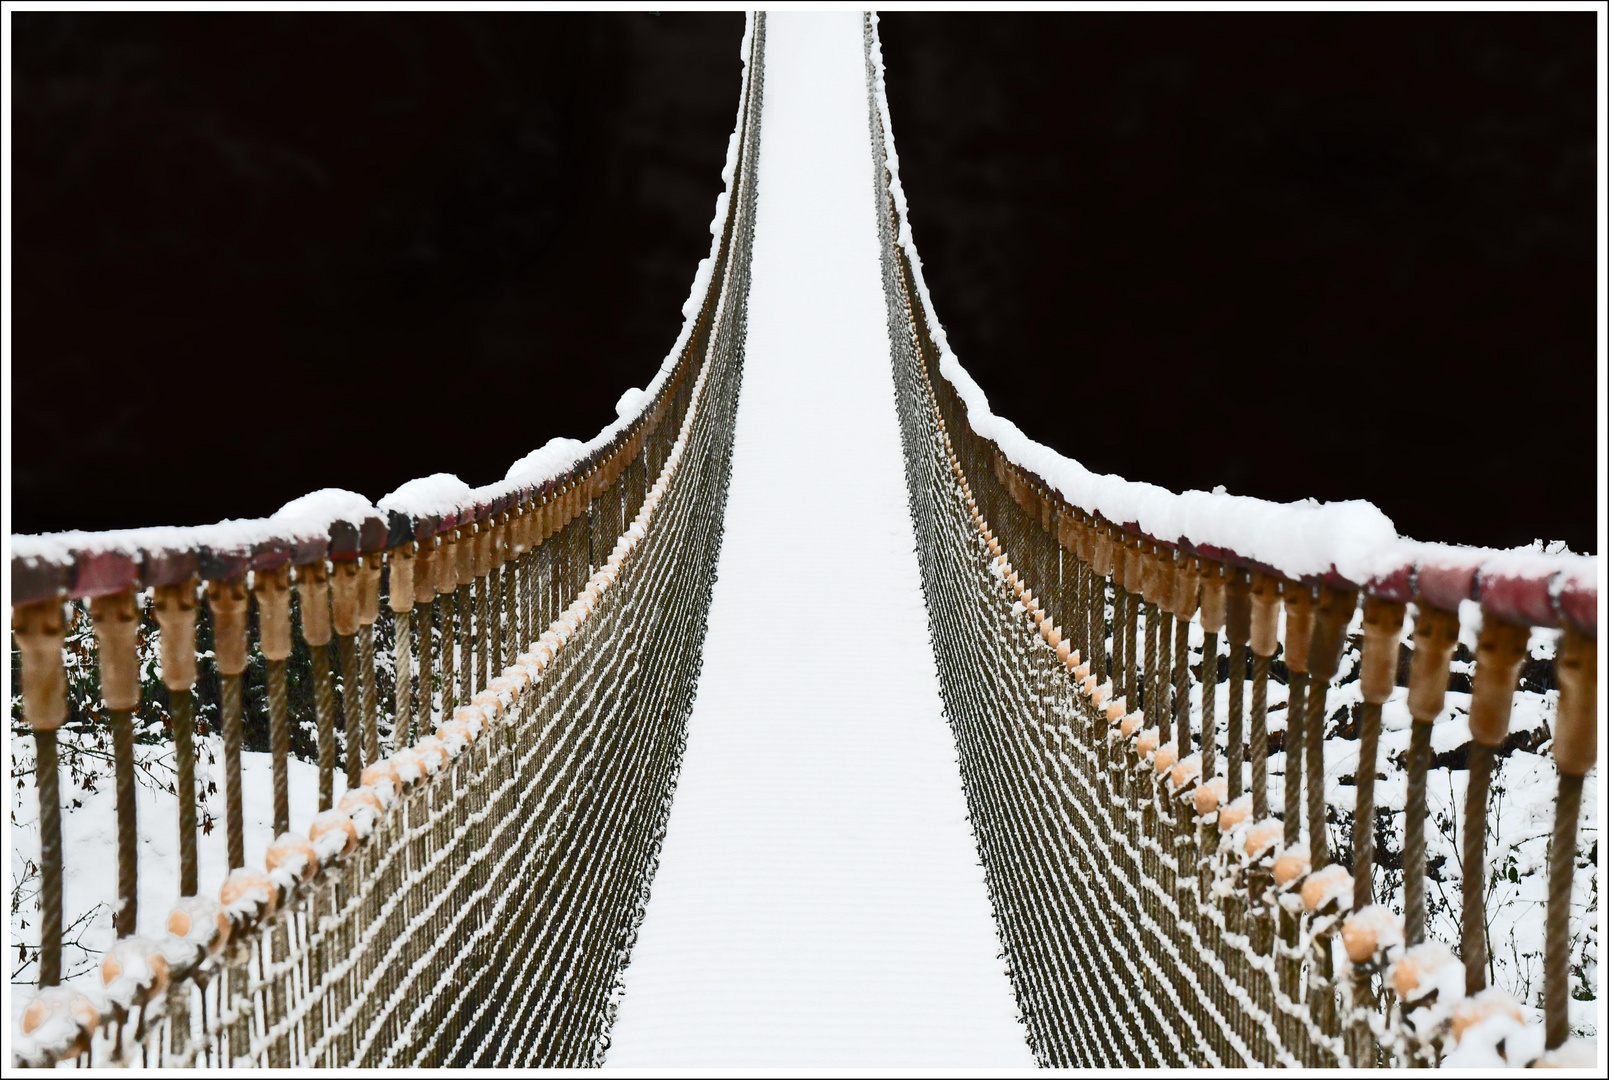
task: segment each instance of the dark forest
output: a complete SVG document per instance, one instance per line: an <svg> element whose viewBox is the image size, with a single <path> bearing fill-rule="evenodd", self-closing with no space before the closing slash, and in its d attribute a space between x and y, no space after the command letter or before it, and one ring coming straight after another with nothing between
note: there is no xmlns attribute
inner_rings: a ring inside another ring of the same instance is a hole
<svg viewBox="0 0 1609 1080"><path fill-rule="evenodd" d="M587 438L610 419L621 391L645 383L671 345L707 232L738 99L740 15L14 14L12 532L186 524L264 514L315 487L347 487L375 499L411 477L446 470L479 485L554 435ZM951 343L1003 416L1092 468L1181 489L1215 487L1268 498L1371 499L1413 537L1508 546L1541 538L1596 549L1594 37L1591 14L889 15L881 21L895 136L925 272Z"/></svg>

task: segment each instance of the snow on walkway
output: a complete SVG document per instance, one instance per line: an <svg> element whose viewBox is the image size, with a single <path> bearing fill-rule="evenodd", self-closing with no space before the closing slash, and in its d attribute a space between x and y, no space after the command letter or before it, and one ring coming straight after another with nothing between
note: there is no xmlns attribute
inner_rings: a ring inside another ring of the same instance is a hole
<svg viewBox="0 0 1609 1080"><path fill-rule="evenodd" d="M726 525L698 694L660 866L630 965L606 1063L611 1066L1031 1066L968 823L953 739L943 718L903 477L879 259L860 15L773 14L768 19L757 219L747 346Z"/></svg>

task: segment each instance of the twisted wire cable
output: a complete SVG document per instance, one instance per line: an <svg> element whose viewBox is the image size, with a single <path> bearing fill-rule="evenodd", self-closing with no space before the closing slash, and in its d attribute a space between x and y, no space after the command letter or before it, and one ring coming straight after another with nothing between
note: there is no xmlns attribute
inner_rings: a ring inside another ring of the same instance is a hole
<svg viewBox="0 0 1609 1080"><path fill-rule="evenodd" d="M475 662L472 686L466 687L465 699L473 698L473 694L486 689L488 668L488 650L494 638L489 628L489 573L475 577L473 588L475 607L473 638L473 651Z"/></svg>
<svg viewBox="0 0 1609 1080"><path fill-rule="evenodd" d="M1182 759L1191 752L1190 698L1189 675L1189 638L1190 620L1180 616L1175 623L1174 665L1174 717L1178 756Z"/></svg>
<svg viewBox="0 0 1609 1080"><path fill-rule="evenodd" d="M475 693L476 653L475 585L471 584L466 587L461 587L457 605L459 609L457 623L459 692L454 705L467 705ZM480 618L479 630L482 641L484 636L484 618ZM450 710L443 707L443 720L450 716ZM484 650L482 646L480 659L484 659ZM474 580L484 583L484 578ZM485 592L483 583L480 592Z"/></svg>
<svg viewBox="0 0 1609 1080"><path fill-rule="evenodd" d="M1202 780L1211 779L1216 773L1217 734L1216 721L1216 691L1218 680L1218 634L1214 632L1204 633L1201 688L1202 712Z"/></svg>
<svg viewBox="0 0 1609 1080"><path fill-rule="evenodd" d="M342 680L342 711L344 727L344 760L347 789L352 790L359 786L363 764L363 740L361 707L355 635L337 635L336 640Z"/></svg>
<svg viewBox="0 0 1609 1080"><path fill-rule="evenodd" d="M40 814L41 856L39 986L44 987L59 985L61 976L63 866L57 733L55 729L35 729L36 773Z"/></svg>
<svg viewBox="0 0 1609 1080"><path fill-rule="evenodd" d="M1307 805L1310 863L1313 870L1320 870L1329 863L1327 820L1327 806L1325 798L1325 764L1324 739L1327 714L1328 680L1321 679L1311 685L1306 706L1306 755Z"/></svg>
<svg viewBox="0 0 1609 1080"><path fill-rule="evenodd" d="M1469 762L1462 858L1462 889L1461 950L1466 972L1466 994L1472 996L1485 988L1488 959L1485 936L1485 846L1489 791L1495 748L1473 739L1469 745Z"/></svg>
<svg viewBox="0 0 1609 1080"><path fill-rule="evenodd" d="M1138 660L1138 631L1140 599L1138 595L1125 591L1124 638L1123 655L1125 692L1130 695L1128 706L1131 711L1140 706L1141 687L1139 683Z"/></svg>
<svg viewBox="0 0 1609 1080"><path fill-rule="evenodd" d="M440 665L440 715L445 718L450 715L456 702L457 686L456 657L459 638L457 627L459 613L457 609L457 587L437 597L440 610L440 634L441 642ZM431 730L433 717L429 711L422 715L418 731L422 733Z"/></svg>
<svg viewBox="0 0 1609 1080"><path fill-rule="evenodd" d="M1244 779L1243 771L1244 759L1244 693L1247 647L1244 643L1231 641L1229 651L1229 669L1228 708L1226 738L1227 793L1231 802L1243 794Z"/></svg>
<svg viewBox="0 0 1609 1080"><path fill-rule="evenodd" d="M1283 808L1283 842L1287 847L1297 844L1300 838L1303 816L1302 792L1303 788L1303 763L1306 746L1305 729L1307 691L1311 674L1304 672L1291 672L1290 679L1285 738L1285 778Z"/></svg>
<svg viewBox="0 0 1609 1080"><path fill-rule="evenodd" d="M1415 720L1412 724L1405 809L1404 872L1404 926L1406 943L1411 947L1424 941L1425 908L1424 883L1426 869L1425 825L1427 813L1426 794L1427 773L1431 752L1432 723Z"/></svg>
<svg viewBox="0 0 1609 1080"><path fill-rule="evenodd" d="M1252 775L1253 816L1257 820L1264 820L1268 815L1267 780L1267 733L1266 724L1267 702L1267 686L1270 669L1271 658L1256 654L1254 661L1251 726L1249 752L1251 757Z"/></svg>
<svg viewBox="0 0 1609 1080"><path fill-rule="evenodd" d="M288 759L290 744L287 685L287 666L284 660L267 660L266 665L266 677L270 732L270 745L272 764L274 831L276 837L289 829Z"/></svg>
<svg viewBox="0 0 1609 1080"><path fill-rule="evenodd" d="M230 870L244 866L244 828L242 798L241 754L243 734L242 695L242 677L238 674L220 676L222 729L225 761L226 813L226 828L229 864Z"/></svg>
<svg viewBox="0 0 1609 1080"><path fill-rule="evenodd" d="M319 806L321 813L333 807L333 778L336 765L336 748L334 714L334 688L328 646L310 646L312 662L315 710L318 734Z"/></svg>
<svg viewBox="0 0 1609 1080"><path fill-rule="evenodd" d="M1544 1003L1547 1049L1554 1049L1564 1044L1569 1037L1570 1026L1568 1013L1571 945L1569 917L1576 849L1576 839L1583 783L1583 776L1560 773L1553 832L1549 856L1549 887L1544 964Z"/></svg>
<svg viewBox="0 0 1609 1080"><path fill-rule="evenodd" d="M378 760L379 752L374 637L374 624L360 624L357 637L361 708L363 723L363 762L370 763Z"/></svg>
<svg viewBox="0 0 1609 1080"><path fill-rule="evenodd" d="M1359 761L1355 777L1356 795L1353 829L1354 850L1352 871L1354 886L1352 910L1357 911L1373 902L1373 872L1375 837L1375 791L1381 715L1381 705L1363 703L1359 744Z"/></svg>
<svg viewBox="0 0 1609 1080"><path fill-rule="evenodd" d="M1173 615L1158 608L1155 612L1157 617L1154 672L1151 678L1155 691L1155 720L1159 733L1159 743L1164 744L1173 739L1172 714L1169 697L1173 675L1172 655Z"/></svg>
<svg viewBox="0 0 1609 1080"><path fill-rule="evenodd" d="M414 732L428 730L433 708L435 691L435 674L433 670L433 639L432 616L437 602L433 600L416 606L419 618L419 666L416 717L411 723L399 722L398 733L394 734L394 741L401 739L401 746L412 745Z"/></svg>
<svg viewBox="0 0 1609 1080"><path fill-rule="evenodd" d="M1139 708L1139 694L1134 693L1134 665L1127 642L1133 642L1134 637L1128 628L1128 589L1112 574L1112 663L1110 675L1119 695L1126 694L1131 707ZM1105 589L1102 589L1101 601L1092 615L1100 634L1105 637ZM1096 649L1096 655L1105 669L1105 640Z"/></svg>
<svg viewBox="0 0 1609 1080"><path fill-rule="evenodd" d="M1140 675L1141 708L1145 709L1147 720L1154 724L1160 722L1158 715L1156 676L1158 664L1158 628L1157 611L1155 605L1148 602L1144 604L1145 638L1144 668Z"/></svg>
<svg viewBox="0 0 1609 1080"><path fill-rule="evenodd" d="M395 750L408 746L408 732L412 716L412 660L411 627L414 612L395 612L395 644L394 649L395 667L396 703L390 747ZM421 613L428 612L428 605L417 605Z"/></svg>
<svg viewBox="0 0 1609 1080"><path fill-rule="evenodd" d="M195 795L194 717L195 713L194 695L191 690L173 690L171 694L171 712L174 735L179 831L180 869L180 896L194 896L198 889L197 826Z"/></svg>

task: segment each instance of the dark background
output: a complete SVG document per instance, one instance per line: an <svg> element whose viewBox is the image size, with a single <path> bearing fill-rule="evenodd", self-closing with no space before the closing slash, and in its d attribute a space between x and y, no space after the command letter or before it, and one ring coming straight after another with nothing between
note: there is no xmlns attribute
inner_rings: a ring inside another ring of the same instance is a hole
<svg viewBox="0 0 1609 1080"><path fill-rule="evenodd" d="M621 390L645 383L671 344L708 229L738 95L740 15L67 15L15 14L13 531L180 524L262 514L317 486L349 487L375 499L411 477L444 470L482 484L554 434L586 439L610 419ZM1271 498L1369 498L1418 538L1508 545L1541 537L1595 549L1594 52L1591 14L889 16L881 21L897 147L927 278L952 345L1004 416L1093 468L1179 488L1216 486Z"/></svg>

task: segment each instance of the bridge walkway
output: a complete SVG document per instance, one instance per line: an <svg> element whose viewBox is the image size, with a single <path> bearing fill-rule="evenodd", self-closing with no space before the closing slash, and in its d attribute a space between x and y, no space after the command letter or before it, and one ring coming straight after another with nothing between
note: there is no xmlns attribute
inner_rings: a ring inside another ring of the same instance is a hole
<svg viewBox="0 0 1609 1080"><path fill-rule="evenodd" d="M879 257L860 15L776 14L769 17L749 331L724 538L698 695L651 900L629 965L606 1064L613 1066L1031 1066L990 910L983 871L969 826L953 740L942 713L903 474Z"/></svg>

